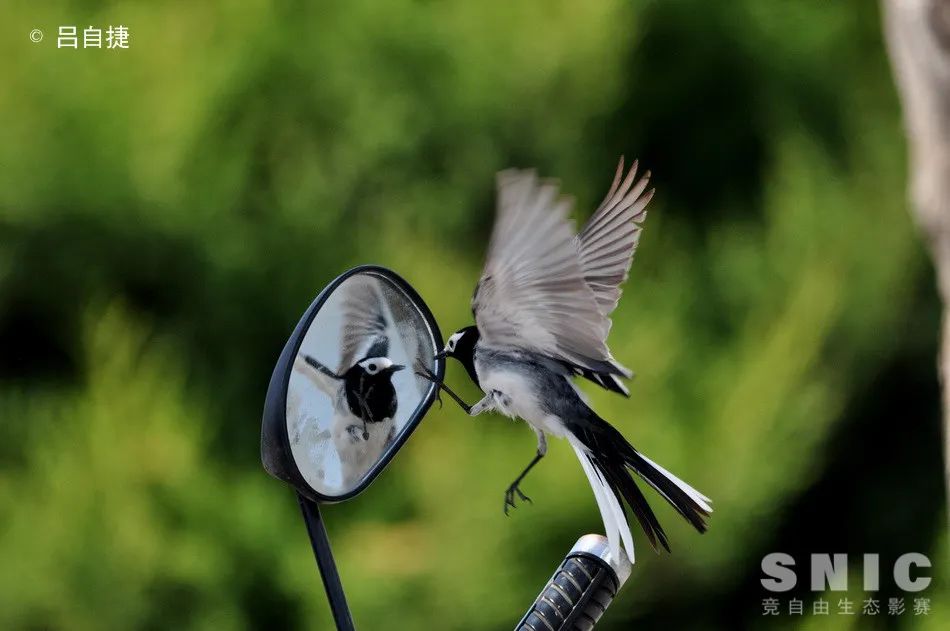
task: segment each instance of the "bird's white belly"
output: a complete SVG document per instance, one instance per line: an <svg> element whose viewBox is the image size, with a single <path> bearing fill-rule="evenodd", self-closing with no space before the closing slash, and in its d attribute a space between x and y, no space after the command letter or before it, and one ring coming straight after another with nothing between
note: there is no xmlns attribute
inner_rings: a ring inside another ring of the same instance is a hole
<svg viewBox="0 0 950 631"><path fill-rule="evenodd" d="M381 456L387 444L393 425L393 419L386 419L382 422L365 424L357 417L347 413L337 418L333 428L333 442L342 467L343 484L356 483ZM364 439L362 432L365 428L367 435Z"/></svg>
<svg viewBox="0 0 950 631"><path fill-rule="evenodd" d="M494 409L512 418L521 418L534 427L556 436L563 436L565 431L563 423L558 419L546 413L539 404L539 397L542 393L538 391L535 383L524 375L516 371L497 370L489 372L486 376L479 375L480 384L487 395L492 396Z"/></svg>

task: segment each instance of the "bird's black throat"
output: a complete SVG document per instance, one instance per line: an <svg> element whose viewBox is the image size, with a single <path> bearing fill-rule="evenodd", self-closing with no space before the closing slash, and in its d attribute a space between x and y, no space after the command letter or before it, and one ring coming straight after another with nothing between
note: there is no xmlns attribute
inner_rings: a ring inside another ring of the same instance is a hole
<svg viewBox="0 0 950 631"><path fill-rule="evenodd" d="M481 336L476 326L470 326L460 330L463 334L458 340L455 348L451 355L457 359L463 366L474 383L480 387L479 380L475 368L474 358L475 354L475 346Z"/></svg>
<svg viewBox="0 0 950 631"><path fill-rule="evenodd" d="M395 389L391 381L392 373L388 371L371 375L357 365L350 369L344 376L344 390L348 407L353 414L361 419L366 423L377 423L394 417L397 407L397 401Z"/></svg>

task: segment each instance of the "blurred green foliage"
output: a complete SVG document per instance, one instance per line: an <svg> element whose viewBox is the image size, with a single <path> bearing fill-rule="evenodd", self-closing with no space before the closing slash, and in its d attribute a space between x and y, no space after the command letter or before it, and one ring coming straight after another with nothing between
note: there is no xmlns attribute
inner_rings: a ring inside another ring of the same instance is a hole
<svg viewBox="0 0 950 631"><path fill-rule="evenodd" d="M901 620L760 618L757 564L766 552L927 552L939 571L946 555L934 364L937 310L928 267L906 211L903 137L874 2L634 1L427 2L404 0L43 3L12 0L0 12L0 228L0 629L329 628L328 612L293 495L259 467L259 416L271 367L300 313L327 281L354 264L371 262L393 267L419 290L448 332L469 322L468 304L493 216L493 174L504 167L531 166L562 180L584 219L605 191L620 153L653 170L657 196L610 340L615 356L638 372L631 400L591 391L593 405L647 453L716 500L710 533L697 537L660 501L653 502L674 543L673 556L652 556L642 538L634 576L599 628L780 626L948 628L950 617L942 574L930 589L935 613ZM496 418L468 419L449 406L432 412L381 478L357 500L325 510L353 613L361 629L498 629L512 626L577 536L602 527L584 477L569 450L559 444L525 483L536 503L503 517L502 490L532 455L534 437L524 426ZM122 24L131 30L130 50L56 50L56 27ZM448 379L471 400L476 393L456 366ZM47 33L40 45L27 40L32 27Z"/></svg>

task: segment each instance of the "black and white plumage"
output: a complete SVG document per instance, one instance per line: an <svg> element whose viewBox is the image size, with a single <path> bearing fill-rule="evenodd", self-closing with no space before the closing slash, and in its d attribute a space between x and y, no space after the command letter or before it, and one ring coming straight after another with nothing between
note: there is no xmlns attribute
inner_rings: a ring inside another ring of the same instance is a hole
<svg viewBox="0 0 950 631"><path fill-rule="evenodd" d="M394 419L398 404L396 390L391 380L393 373L405 367L394 364L388 357L382 356L366 357L340 375L331 372L310 355L303 355L304 362L324 375L341 383L335 386L335 394L341 408L345 406L351 415L363 423L361 432L366 440L369 425L388 422ZM358 423L346 428L351 434L359 430Z"/></svg>
<svg viewBox="0 0 950 631"><path fill-rule="evenodd" d="M632 259L653 190L646 191L649 174L636 181L636 162L624 178L622 160L606 197L579 234L575 235L568 217L571 203L560 196L556 183L540 181L532 171L505 171L498 175L498 212L483 273L471 301L476 324L452 334L441 355L457 358L486 396L470 407L444 387L472 416L489 410L524 419L538 435L538 454L505 493L505 510L514 505L515 496L526 499L518 484L547 451L546 434L568 439L594 491L614 557L619 558L621 542L630 560L634 559L632 537L622 504L627 502L654 548L669 548L666 535L630 472L634 472L667 499L700 533L706 529L705 519L712 512L709 499L634 449L622 435L589 407L571 379L580 375L612 391L629 394L620 380L633 374L614 359L605 343L611 326L609 315L617 305Z"/></svg>
<svg viewBox="0 0 950 631"><path fill-rule="evenodd" d="M378 459L394 438L398 396L391 376L405 366L396 364L387 356L390 351L390 319L384 297L375 281L358 279L343 286L345 293L342 303L341 356L338 369L335 373L311 355L301 354L302 362L312 369L310 373L318 387L333 400L334 415L330 425L330 434L342 466L342 477L345 485L356 483Z"/></svg>

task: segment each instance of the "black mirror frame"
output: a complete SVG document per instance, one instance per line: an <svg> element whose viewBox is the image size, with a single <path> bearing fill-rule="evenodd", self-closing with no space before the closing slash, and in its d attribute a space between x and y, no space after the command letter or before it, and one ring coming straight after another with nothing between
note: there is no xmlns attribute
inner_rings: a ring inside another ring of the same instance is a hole
<svg viewBox="0 0 950 631"><path fill-rule="evenodd" d="M376 265L361 265L348 270L337 277L321 291L305 312L282 350L271 377L266 396L262 422L261 459L264 467L270 475L286 482L307 498L320 503L337 503L353 498L368 487L382 471L411 435L436 398L438 385L432 383L416 410L396 439L379 460L365 475L357 487L340 496L326 496L313 489L306 481L296 465L290 445L286 419L287 394L295 357L314 318L333 291L345 280L357 274L373 274L390 282L407 295L419 309L439 349L444 343L437 323L428 307L418 294L404 279L388 268ZM444 378L445 364L444 359L436 359L436 375L440 381Z"/></svg>

